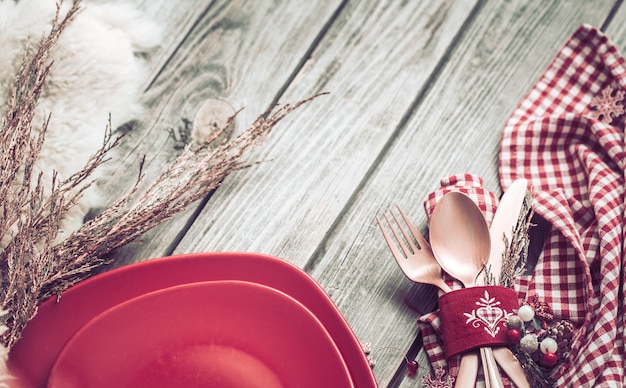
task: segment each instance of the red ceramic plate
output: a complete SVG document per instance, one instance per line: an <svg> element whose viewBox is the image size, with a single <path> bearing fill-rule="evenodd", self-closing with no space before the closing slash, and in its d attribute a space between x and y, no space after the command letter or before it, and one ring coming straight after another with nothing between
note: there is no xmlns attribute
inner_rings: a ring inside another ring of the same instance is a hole
<svg viewBox="0 0 626 388"><path fill-rule="evenodd" d="M55 358L69 338L86 323L100 313L128 300L153 291L183 284L196 282L230 280L246 281L268 286L284 292L301 303L320 320L338 347L356 387L375 387L376 383L372 371L359 343L344 318L318 283L302 270L286 261L270 256L252 253L198 253L160 258L126 266L95 276L81 282L63 293L60 299L52 298L39 306L38 314L31 320L9 355L9 367L12 373L19 377L25 388L44 386Z"/></svg>
<svg viewBox="0 0 626 388"><path fill-rule="evenodd" d="M351 379L337 347L317 318L307 309L291 297L272 288L254 283L235 281L215 281L177 286L149 293L127 301L97 316L80 329L67 343L57 357L48 379L48 388L163 387L300 387L304 388L335 387L352 387Z"/></svg>

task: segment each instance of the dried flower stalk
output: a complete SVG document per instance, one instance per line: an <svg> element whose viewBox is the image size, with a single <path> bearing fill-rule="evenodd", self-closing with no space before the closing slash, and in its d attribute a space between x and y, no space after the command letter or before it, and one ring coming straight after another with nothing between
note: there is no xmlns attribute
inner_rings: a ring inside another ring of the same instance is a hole
<svg viewBox="0 0 626 388"><path fill-rule="evenodd" d="M315 97L292 104L283 105L275 110L271 109L261 116L245 131L231 141L226 141L215 148L210 147L211 143L227 130L234 117L230 118L228 123L204 144L194 148L187 146L179 157L142 193L138 194L139 179L133 189L58 245L52 248L55 259L50 276L43 285L39 297L41 301L53 295L58 295L69 286L85 278L96 268L109 262L111 253L116 249L131 242L152 228L182 211L190 204L204 197L217 188L228 174L255 164L241 160L245 154L270 132L272 128L290 112Z"/></svg>
<svg viewBox="0 0 626 388"><path fill-rule="evenodd" d="M248 129L232 140L217 140L223 131L227 131L234 117L202 145L195 147L187 146L176 160L144 191L140 191L142 162L138 180L132 189L83 226L60 243L55 245L59 229L59 222L67 211L75 205L84 191L92 183L88 180L96 168L106 161L107 152L118 144L119 138L114 138L109 120L101 149L94 154L84 168L63 182L59 182L54 174L51 192L44 194L41 174L34 180L32 168L41 151L48 121L44 123L38 136L33 135L33 113L51 65L48 61L48 55L56 43L61 33L79 10L79 0L75 0L70 10L61 19L59 7L50 34L42 38L39 46L30 57L26 51L22 65L17 75L12 97L0 124L0 237L2 241L0 256L0 311L7 312L0 317L0 336L5 351L11 348L18 339L27 322L36 314L38 304L52 295L59 295L67 288L91 275L95 269L111 261L114 250L134 240L149 230L183 210L190 204L215 190L229 173L253 165L243 159L288 113L317 96L296 103L271 108L256 120Z"/></svg>
<svg viewBox="0 0 626 388"><path fill-rule="evenodd" d="M510 245L505 236L505 244L508 248L503 254L502 265L500 277L500 286L510 288L514 286L515 280L525 273L528 254L528 250L530 245L530 239L528 231L531 226L531 220L534 214L531 206L532 202L532 195L529 191L525 197L523 205L515 228L512 235Z"/></svg>
<svg viewBox="0 0 626 388"><path fill-rule="evenodd" d="M32 168L40 152L44 141L48 120L44 122L38 136L34 136L32 124L35 108L51 66L48 60L49 53L56 44L61 33L71 21L80 8L78 0L61 19L59 5L49 34L41 39L39 47L29 56L30 47L26 48L23 60L18 72L12 94L0 123L0 238L4 247L0 255L0 308L8 312L2 316L2 324L10 328L2 333L2 342L8 349L17 340L26 323L36 313L39 291L48 275L49 249L58 232L58 221L67 210L72 207L83 189L72 191L83 183L84 176L78 176L61 184L57 184L55 175L51 192L44 196L41 173L34 181Z"/></svg>
<svg viewBox="0 0 626 388"><path fill-rule="evenodd" d="M534 213L531 206L532 200L532 194L527 191L517 222L512 231L511 242L503 232L502 238L504 246L508 248L502 253L502 263L501 272L499 276L500 281L498 285L496 279L491 270L491 265L484 265L484 280L486 285L497 285L508 288L512 288L516 279L523 274L526 268L526 264L530 242L530 238L528 232L530 225L530 221Z"/></svg>

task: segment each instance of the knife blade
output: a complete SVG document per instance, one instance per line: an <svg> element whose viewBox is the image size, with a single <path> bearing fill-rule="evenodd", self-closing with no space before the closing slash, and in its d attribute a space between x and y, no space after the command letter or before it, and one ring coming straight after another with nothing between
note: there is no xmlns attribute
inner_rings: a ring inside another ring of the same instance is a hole
<svg viewBox="0 0 626 388"><path fill-rule="evenodd" d="M503 195L497 208L492 222L490 226L491 248L489 257L487 263L497 286L499 282L502 266L503 256L512 240L512 236L516 226L525 201L527 189L528 181L524 178L515 180ZM525 375L524 371L517 359L508 348L504 347L491 349L496 362L497 362L517 387L530 387Z"/></svg>
<svg viewBox="0 0 626 388"><path fill-rule="evenodd" d="M490 273L494 276L496 285L498 284L502 267L503 255L508 247L505 243L505 238L508 243L511 242L513 233L525 200L528 181L522 178L514 181L501 198L489 230L491 241L491 248L487 263L490 267Z"/></svg>

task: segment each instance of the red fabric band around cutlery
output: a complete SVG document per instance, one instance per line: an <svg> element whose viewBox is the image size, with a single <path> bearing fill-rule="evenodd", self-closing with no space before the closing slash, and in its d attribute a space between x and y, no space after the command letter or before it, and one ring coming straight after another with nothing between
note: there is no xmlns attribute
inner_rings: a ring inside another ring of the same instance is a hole
<svg viewBox="0 0 626 388"><path fill-rule="evenodd" d="M506 324L507 318L519 308L517 294L514 290L496 286L482 286L465 288L444 294L439 299L439 304L444 342L444 350L446 359L476 348L486 346L503 345L508 344Z"/></svg>

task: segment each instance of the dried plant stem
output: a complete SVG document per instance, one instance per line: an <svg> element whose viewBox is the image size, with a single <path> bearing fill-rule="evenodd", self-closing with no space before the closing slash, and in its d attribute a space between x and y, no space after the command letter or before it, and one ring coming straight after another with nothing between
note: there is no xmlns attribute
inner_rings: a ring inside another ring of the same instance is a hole
<svg viewBox="0 0 626 388"><path fill-rule="evenodd" d="M26 324L36 313L38 304L52 295L59 295L67 288L91 275L93 270L110 261L113 251L129 243L217 188L229 173L253 165L243 159L288 113L317 96L296 103L273 107L263 114L245 131L231 141L222 141L216 148L214 144L221 134L220 130L204 144L194 148L186 147L178 158L153 182L143 191L142 161L138 180L131 190L78 230L56 245L60 222L66 212L74 206L91 183L89 179L97 168L105 162L109 151L118 144L120 138L115 138L109 121L102 146L88 161L85 167L64 181L59 181L53 172L51 188L44 192L43 174L34 172L33 168L44 143L49 117L38 130L38 135L33 135L33 118L35 109L51 67L48 58L60 35L79 10L79 0L75 0L68 12L62 18L59 5L49 34L43 37L36 49L27 48L16 79L12 97L0 122L0 289L0 338L4 348L0 349L0 357L18 340ZM227 131L234 117L221 130Z"/></svg>
<svg viewBox="0 0 626 388"><path fill-rule="evenodd" d="M54 263L54 269L42 288L39 297L41 301L51 296L60 294L64 289L89 275L94 269L108 262L112 251L127 244L162 222L185 209L191 203L206 196L220 185L224 178L231 172L251 166L241 158L254 146L269 133L274 126L293 110L316 97L315 96L292 105L288 104L267 112L257 119L247 130L231 141L222 143L214 149L210 147L210 141L196 148L187 147L177 159L142 193L138 193L142 174L133 189L53 249L54 255L57 259ZM227 130L233 119L232 117L222 130Z"/></svg>
<svg viewBox="0 0 626 388"><path fill-rule="evenodd" d="M504 252L500 279L500 284L502 287L511 288L513 287L516 279L523 274L526 269L528 251L530 243L530 239L528 231L531 226L531 220L534 214L532 207L532 195L529 191L526 195L518 221L512 235L510 243L505 239L504 244L509 248Z"/></svg>
<svg viewBox="0 0 626 388"><path fill-rule="evenodd" d="M27 321L35 314L38 301L38 292L49 272L48 264L50 257L46 248L50 247L58 232L58 220L76 201L67 190L82 182L68 182L68 186L62 188L57 183L54 175L51 193L44 193L41 173L34 179L32 169L43 145L49 117L44 123L37 136L33 135L33 119L36 106L51 66L48 60L49 54L63 31L80 9L77 0L62 19L59 5L49 34L43 37L33 54L29 55L30 47L26 48L22 63L18 71L11 97L0 122L0 238L4 247L0 254L0 307L8 312L2 316L2 325L10 328L3 333L2 342L9 348L18 338Z"/></svg>
<svg viewBox="0 0 626 388"><path fill-rule="evenodd" d="M502 255L502 263L501 272L499 275L500 282L497 284L495 275L491 271L491 265L486 265L484 269L485 270L484 279L486 285L498 285L508 288L512 288L516 278L523 274L526 268L526 264L530 239L528 232L531 225L530 221L534 213L531 206L532 202L532 194L527 192L517 221L512 231L511 241L507 238L505 233L502 234L502 243L507 248Z"/></svg>

